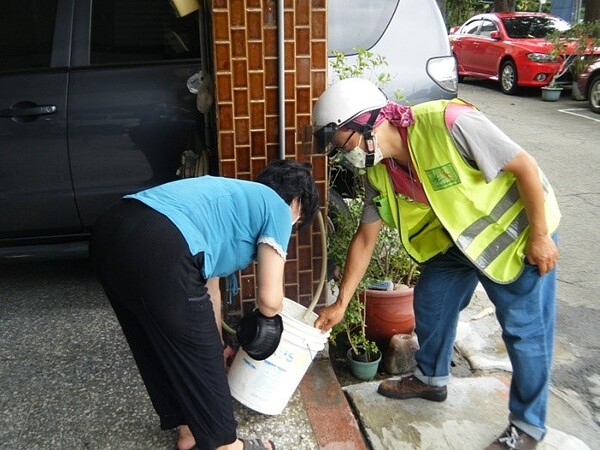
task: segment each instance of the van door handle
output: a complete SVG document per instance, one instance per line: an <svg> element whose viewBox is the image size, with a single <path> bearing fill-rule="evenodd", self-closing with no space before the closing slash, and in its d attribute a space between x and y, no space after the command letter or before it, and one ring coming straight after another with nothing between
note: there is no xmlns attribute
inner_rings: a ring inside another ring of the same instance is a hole
<svg viewBox="0 0 600 450"><path fill-rule="evenodd" d="M55 105L41 105L38 106L13 107L6 109L0 111L0 117L5 118L36 116L52 114L58 109Z"/></svg>

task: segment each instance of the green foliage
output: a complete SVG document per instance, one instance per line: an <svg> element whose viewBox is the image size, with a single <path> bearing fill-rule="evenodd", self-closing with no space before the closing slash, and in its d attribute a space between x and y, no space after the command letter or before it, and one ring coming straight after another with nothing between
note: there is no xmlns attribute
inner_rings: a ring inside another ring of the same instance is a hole
<svg viewBox="0 0 600 450"><path fill-rule="evenodd" d="M419 267L406 252L402 246L397 230L383 225L379 234L377 242L365 274L347 308L345 313L344 320L333 328L330 337L331 342L335 344L338 334L342 333L346 335L354 352L357 356L361 348L373 353L378 351L377 346L374 342L367 339L365 326L366 303L359 298L364 290L378 281L391 281L396 288L402 285L412 286L418 277L419 273ZM328 255L342 272L345 268L346 255L354 234L359 224L364 201L360 198L346 199L348 209L344 211L339 210L334 204L329 207L335 209L333 217L338 217L334 224L334 231L328 235L327 244Z"/></svg>
<svg viewBox="0 0 600 450"><path fill-rule="evenodd" d="M398 230L384 225L381 230L369 265L366 274L367 284L371 285L379 281L391 281L396 289L402 285L407 286L413 286L419 274L419 267L415 261L409 256L402 246Z"/></svg>
<svg viewBox="0 0 600 450"><path fill-rule="evenodd" d="M480 0L453 0L451 1L446 1L445 17L448 27L459 25L461 25L472 16L487 11L490 5L484 3ZM538 12L540 7L539 0L518 0L516 3L518 11L523 11ZM542 12L550 13L551 2L549 1L544 5L542 5Z"/></svg>
<svg viewBox="0 0 600 450"><path fill-rule="evenodd" d="M557 79L570 70L575 78L584 69L588 56L593 54L594 48L600 46L600 20L590 22L584 22L575 24L568 31L562 31L556 30L548 35L547 39L554 45L550 53L561 62L559 67L551 79L549 86L555 86ZM570 49L570 54L565 53Z"/></svg>
<svg viewBox="0 0 600 450"><path fill-rule="evenodd" d="M340 80L355 77L360 77L367 72L368 78L373 80L374 83L381 87L389 82L391 78L390 74L386 72L381 72L382 68L388 66L387 60L384 56L371 52L362 48L356 48L357 56L356 64L349 64L344 53L333 49L334 60L330 63L334 72Z"/></svg>
<svg viewBox="0 0 600 450"><path fill-rule="evenodd" d="M355 78L359 77L369 79L381 89L392 80L392 75L384 69L389 65L385 56L372 52L363 48L355 48L356 54L356 62L352 65L347 58L345 53L335 50L332 51L334 58L330 63L335 77L337 79ZM394 99L397 101L402 100L404 96L399 88L394 93Z"/></svg>
<svg viewBox="0 0 600 450"><path fill-rule="evenodd" d="M363 289L381 281L391 281L395 287L408 286L413 286L418 278L419 274L419 266L408 254L402 246L398 230L384 225L380 232L362 283ZM335 229L328 237L327 243L328 255L340 269L344 270L347 251L353 236L359 224L363 208L362 189L359 189L360 197L353 199L347 199L346 203L348 207L347 211L339 211L334 204L329 207L336 209L333 215L339 218L333 225Z"/></svg>
<svg viewBox="0 0 600 450"><path fill-rule="evenodd" d="M363 349L368 360L370 354L375 354L379 352L377 345L366 337L366 326L365 322L366 304L359 299L359 293L363 291L366 286L366 282L362 281L347 306L343 320L334 326L330 335L330 342L335 345L339 334L345 335L355 355L359 355ZM363 203L361 199L351 199L347 201L348 211L338 210L336 205L329 205L335 210L333 216L337 218L334 224L335 230L328 235L327 244L328 255L342 272L345 267L347 251L353 236L359 224Z"/></svg>
<svg viewBox="0 0 600 450"><path fill-rule="evenodd" d="M379 348L375 342L367 339L366 334L365 313L366 315L366 303L360 300L358 290L349 303L345 313L344 320L333 327L329 338L331 343L335 345L337 341L337 337L341 333L345 334L352 349L354 355L357 356L364 353L367 361L375 360L380 352Z"/></svg>
<svg viewBox="0 0 600 450"><path fill-rule="evenodd" d="M458 0L456 1L446 1L446 22L449 27L461 25L472 16L485 11L486 7L480 0Z"/></svg>

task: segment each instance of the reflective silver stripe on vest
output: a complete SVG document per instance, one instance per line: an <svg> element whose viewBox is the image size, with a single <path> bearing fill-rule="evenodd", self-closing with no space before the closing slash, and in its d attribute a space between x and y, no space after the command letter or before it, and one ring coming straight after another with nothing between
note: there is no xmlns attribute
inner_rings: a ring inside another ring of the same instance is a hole
<svg viewBox="0 0 600 450"><path fill-rule="evenodd" d="M516 181L496 205L489 215L481 218L474 222L461 233L457 240L457 245L464 251L485 228L491 224L497 222L503 214L507 212L520 198ZM524 207L511 223L506 231L502 233L488 245L476 259L475 264L481 268L486 268L505 250L509 247L520 234L525 230L528 225L527 215ZM549 194L549 183L546 177L543 175L541 180L545 196Z"/></svg>
<svg viewBox="0 0 600 450"><path fill-rule="evenodd" d="M506 249L507 249L524 230L528 226L528 222L525 210L523 208L512 222L506 231L502 233L493 241L484 250L475 261L476 267L486 268Z"/></svg>
<svg viewBox="0 0 600 450"><path fill-rule="evenodd" d="M479 218L464 230L457 238L457 244L461 249L465 251L478 235L486 229L490 224L498 222L501 217L519 200L519 193L516 181L509 189L492 210L489 215Z"/></svg>

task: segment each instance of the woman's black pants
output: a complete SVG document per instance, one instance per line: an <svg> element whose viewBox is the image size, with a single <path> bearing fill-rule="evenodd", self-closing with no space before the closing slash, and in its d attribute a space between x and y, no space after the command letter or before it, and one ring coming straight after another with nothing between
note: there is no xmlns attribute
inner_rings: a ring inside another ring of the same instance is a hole
<svg viewBox="0 0 600 450"><path fill-rule="evenodd" d="M191 255L183 236L168 218L136 200L125 199L103 214L95 226L90 244L90 251L100 281L120 323L154 407L160 418L162 429L170 429L184 424L190 427L199 449L212 449L235 441L237 424L234 418L232 402L224 367L222 342L217 329L213 309L201 271L204 254Z"/></svg>

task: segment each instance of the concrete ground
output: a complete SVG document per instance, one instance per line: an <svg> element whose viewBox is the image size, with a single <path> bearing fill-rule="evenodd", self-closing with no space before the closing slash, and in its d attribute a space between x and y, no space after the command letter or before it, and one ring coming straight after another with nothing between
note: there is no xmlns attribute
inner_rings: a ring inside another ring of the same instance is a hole
<svg viewBox="0 0 600 450"><path fill-rule="evenodd" d="M472 375L467 377L453 377L448 389L448 398L443 404L417 399L400 401L385 398L377 394L377 382L363 383L344 387L368 442L372 450L403 449L434 450L440 449L475 450L485 448L507 425L508 388L510 383L510 363L500 336L500 328L495 318L493 307L482 290L478 290L468 308L462 312L455 347L458 353L467 360ZM587 450L600 448L600 430L591 413L574 392L562 392L552 387L549 403L548 433L542 444L537 447L543 450ZM570 356L561 351L559 358L569 360Z"/></svg>

